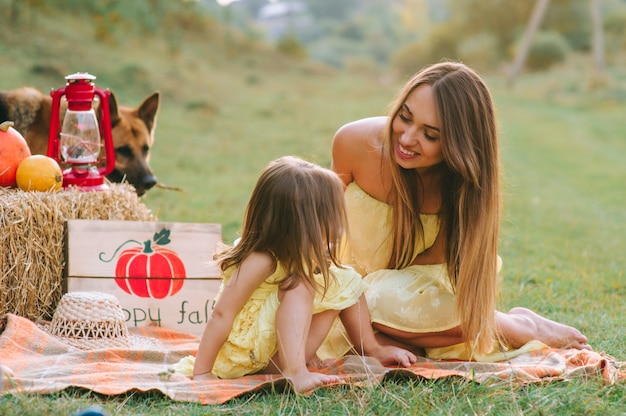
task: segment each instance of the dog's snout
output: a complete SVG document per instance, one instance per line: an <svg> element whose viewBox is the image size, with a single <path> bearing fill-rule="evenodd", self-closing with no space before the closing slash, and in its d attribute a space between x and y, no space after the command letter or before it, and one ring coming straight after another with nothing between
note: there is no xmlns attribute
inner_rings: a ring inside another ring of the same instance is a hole
<svg viewBox="0 0 626 416"><path fill-rule="evenodd" d="M149 190L157 184L157 180L155 176L149 175L147 175L143 178L142 185L145 190Z"/></svg>

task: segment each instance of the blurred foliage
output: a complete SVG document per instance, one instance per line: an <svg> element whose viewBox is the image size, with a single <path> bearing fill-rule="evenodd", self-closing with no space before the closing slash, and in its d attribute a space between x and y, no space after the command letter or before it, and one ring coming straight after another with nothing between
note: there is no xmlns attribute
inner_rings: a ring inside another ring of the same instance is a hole
<svg viewBox="0 0 626 416"><path fill-rule="evenodd" d="M592 32L591 9L589 0L552 0L550 3L542 24L542 29L548 31L556 32L562 36L572 50L581 51L588 51L591 47ZM603 0L605 4L611 1Z"/></svg>
<svg viewBox="0 0 626 416"><path fill-rule="evenodd" d="M429 64L443 60L454 60L458 59L457 49L459 44L457 24L454 22L447 22L435 26L430 32L428 36L399 48L392 57L390 62L392 67L400 77L407 77Z"/></svg>
<svg viewBox="0 0 626 416"><path fill-rule="evenodd" d="M482 32L468 37L462 40L458 45L457 49L459 59L479 71L489 71L496 67L503 57L501 49L499 47L499 40L495 34L488 32Z"/></svg>
<svg viewBox="0 0 626 416"><path fill-rule="evenodd" d="M390 64L395 73L405 77L428 64L446 59L460 59L485 73L497 71L512 61L535 5L536 1L478 0L299 0L306 5L315 24L290 28L289 32L276 39L275 47L287 56L317 60L342 69L359 62L378 68L388 68ZM264 29L255 21L260 9L269 4L269 0L239 0L225 7L219 6L215 0L136 0L129 2L113 0L0 0L9 12L11 24L25 23L36 26L33 10L46 14L56 9L88 20L90 29L84 36L116 46L126 42L129 35L142 36L162 36L168 46L168 52L173 55L179 53L190 33L201 36L212 42L235 42L241 47L264 42ZM526 67L537 71L563 59L568 52L588 52L591 44L591 21L589 0L551 0L540 27L542 34L535 37ZM626 53L626 0L602 0L605 28L607 62L615 62ZM63 73L64 69L52 63L48 71ZM221 23L230 29L224 31L218 28Z"/></svg>
<svg viewBox="0 0 626 416"><path fill-rule="evenodd" d="M405 0L302 0L308 7L308 15L314 21L313 25L296 25L296 16L284 16L285 21L291 19L289 26L289 35L298 39L308 50L309 57L339 67L345 67L347 61L356 58L367 58L373 60L379 65L385 65L396 47L415 39L415 31L405 23L407 14L403 12ZM240 29L249 30L259 23L254 20L261 8L270 2L257 0L239 0L226 7L232 10L232 19ZM424 10L417 9L410 11L419 15ZM424 3L426 0L410 0ZM244 22L246 16L250 18L249 22ZM281 41L282 35L277 41Z"/></svg>
<svg viewBox="0 0 626 416"><path fill-rule="evenodd" d="M547 69L556 64L564 61L569 51L569 47L565 37L555 31L547 32L539 31L535 36L526 60L526 65L528 69L535 71Z"/></svg>
<svg viewBox="0 0 626 416"><path fill-rule="evenodd" d="M617 10L604 18L606 51L611 51L607 55L606 59L607 63L612 64L616 63L626 55L626 8Z"/></svg>
<svg viewBox="0 0 626 416"><path fill-rule="evenodd" d="M533 11L535 1L485 0L442 0L434 3L444 4L448 14L447 18L440 22L433 24L425 34L409 44L401 46L393 55L391 62L393 69L400 74L410 73L428 63L450 58L463 60L479 69L487 71L491 68L495 69L512 60ZM530 50L528 67L532 69L544 69L555 63L563 60L569 51L589 51L592 37L592 26L589 0L551 0L540 26L542 33L535 36ZM605 33L611 43L612 48L606 48L607 59L611 59L611 55L622 54L625 48L624 31L626 20L626 3L622 0L603 0L602 7L605 24Z"/></svg>
<svg viewBox="0 0 626 416"><path fill-rule="evenodd" d="M339 67L345 67L347 60L356 57L368 57L381 65L386 65L391 55L397 47L414 39L414 35L398 23L401 19L401 12L397 4L372 0L368 2L361 2L360 7L352 9L351 14L348 18L342 19L327 16L319 19L315 25L307 30L297 34L310 50L310 57Z"/></svg>
<svg viewBox="0 0 626 416"><path fill-rule="evenodd" d="M318 19L326 19L343 20L350 17L352 11L359 8L364 3L368 3L360 0L343 0L339 1L335 0L300 0L307 5L313 16Z"/></svg>
<svg viewBox="0 0 626 416"><path fill-rule="evenodd" d="M445 59L460 59L485 72L496 71L512 61L537 1L482 0L299 0L308 6L309 13L315 23L306 27L292 27L290 35L298 39L307 50L309 57L338 67L347 67L347 61L369 59L382 69L389 64L400 75L411 73L427 64ZM559 60L561 51L587 52L591 49L592 25L589 0L551 0L540 26L540 31L556 33L567 43L567 48L558 47L555 35L551 45L559 50ZM613 54L623 54L626 1L622 0L603 0L602 4L607 42L607 62ZM269 4L268 0L239 0L230 6L249 17L248 26L254 26L254 18L262 6ZM541 36L533 47L538 55L547 48L545 36ZM532 61L533 69L548 64L547 59L537 57L543 64Z"/></svg>
<svg viewBox="0 0 626 416"><path fill-rule="evenodd" d="M303 45L296 37L289 35L283 37L278 41L277 46L278 50L282 52L288 56L299 59L303 59L307 58L307 50Z"/></svg>
<svg viewBox="0 0 626 416"><path fill-rule="evenodd" d="M459 42L468 37L484 33L491 33L498 41L498 48L503 51L512 43L516 41L518 33L523 30L532 11L535 1L486 0L444 0L451 15L451 19L456 23L454 29Z"/></svg>
<svg viewBox="0 0 626 416"><path fill-rule="evenodd" d="M121 43L127 40L129 35L136 35L177 34L182 31L191 31L200 34L211 35L215 27L210 16L205 13L198 13L198 4L190 1L150 0L121 1L115 0L48 0L44 1L36 0L4 0L10 11L12 24L26 24L33 23L32 18L37 12L49 16L54 13L63 13L70 16L79 17L91 23L94 32L84 35L92 35L94 40L112 43Z"/></svg>

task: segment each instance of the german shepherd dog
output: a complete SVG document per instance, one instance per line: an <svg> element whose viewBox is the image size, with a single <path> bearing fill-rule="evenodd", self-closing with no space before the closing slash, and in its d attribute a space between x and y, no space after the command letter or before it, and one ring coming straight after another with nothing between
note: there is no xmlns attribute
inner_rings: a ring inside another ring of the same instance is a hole
<svg viewBox="0 0 626 416"><path fill-rule="evenodd" d="M119 105L114 95L110 95L109 102L113 141L115 152L115 169L106 178L112 182L121 182L126 181L132 185L140 196L157 184L157 180L150 167L149 162L150 151L154 143L154 133L159 105L159 92L154 92L149 96L136 108L131 108ZM23 87L14 90L6 91L0 91L0 121L13 121L15 129L24 136L33 154L47 154L52 98L36 89L31 87Z"/></svg>

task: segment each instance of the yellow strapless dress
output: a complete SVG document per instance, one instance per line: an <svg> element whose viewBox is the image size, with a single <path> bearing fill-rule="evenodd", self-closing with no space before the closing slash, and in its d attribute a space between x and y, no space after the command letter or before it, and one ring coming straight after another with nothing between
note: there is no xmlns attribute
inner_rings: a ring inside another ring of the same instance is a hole
<svg viewBox="0 0 626 416"><path fill-rule="evenodd" d="M456 296L448 278L447 268L444 264L428 265L415 265L399 270L387 269L387 263L390 256L392 240L391 233L391 206L372 197L360 188L357 183L353 182L346 187L345 197L350 233L350 242L344 241L342 248L342 262L351 266L361 273L368 285L365 294L372 321L389 327L407 332L424 333L444 331L458 326L460 322L455 311ZM340 324L336 324L321 350L325 358L336 357L346 353L352 347L345 335L345 330ZM415 256L432 246L439 231L439 221L437 215L421 215L425 241L416 241ZM427 349L427 356L432 358L469 360L464 343L448 347ZM478 361L496 361L509 358L517 354L510 351L504 355L499 349L491 354L472 357Z"/></svg>
<svg viewBox="0 0 626 416"><path fill-rule="evenodd" d="M445 265L417 265L398 270L387 269L387 264L392 248L391 221L392 210L389 205L372 197L360 188L357 183L351 182L346 189L345 196L351 241L343 243L341 261L353 267L362 274L369 287L365 293L372 321L400 330L418 333L443 331L460 325L455 313L455 296L449 281ZM439 218L435 215L421 215L424 239L417 238L414 251L416 256L433 245L439 231Z"/></svg>

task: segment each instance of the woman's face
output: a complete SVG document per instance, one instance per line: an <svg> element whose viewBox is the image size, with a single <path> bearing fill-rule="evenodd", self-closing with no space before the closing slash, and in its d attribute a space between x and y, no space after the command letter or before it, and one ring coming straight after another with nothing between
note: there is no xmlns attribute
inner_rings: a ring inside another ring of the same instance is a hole
<svg viewBox="0 0 626 416"><path fill-rule="evenodd" d="M404 169L425 169L441 163L443 159L439 118L436 108L434 94L431 85L422 85L410 93L400 110L395 117L392 124L392 146L394 146L394 161Z"/></svg>

